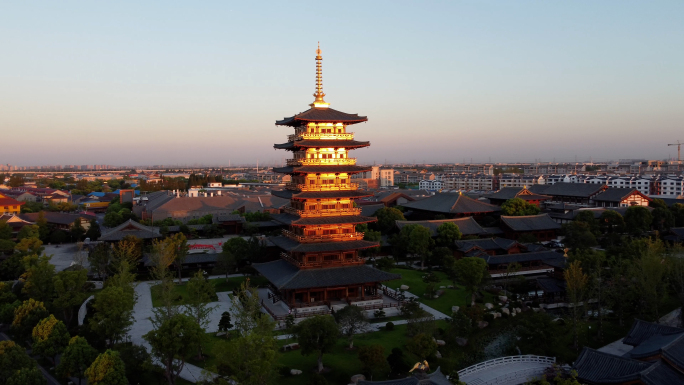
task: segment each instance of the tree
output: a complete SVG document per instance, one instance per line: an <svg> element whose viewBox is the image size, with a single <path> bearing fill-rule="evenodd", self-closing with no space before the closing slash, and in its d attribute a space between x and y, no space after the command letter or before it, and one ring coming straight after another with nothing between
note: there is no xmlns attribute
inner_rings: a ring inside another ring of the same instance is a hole
<svg viewBox="0 0 684 385"><path fill-rule="evenodd" d="M358 352L358 357L362 364L362 368L363 372L369 375L372 382L373 377L383 373L389 372L390 366L384 355L384 347L381 345L362 346Z"/></svg>
<svg viewBox="0 0 684 385"><path fill-rule="evenodd" d="M28 356L25 349L11 340L7 340L3 341L0 341L0 383L6 383L16 372L18 370L26 368L31 368L35 367L36 363L32 358Z"/></svg>
<svg viewBox="0 0 684 385"><path fill-rule="evenodd" d="M451 248L455 247L455 241L461 239L462 235L460 230L457 225L452 222L446 222L437 227L437 245Z"/></svg>
<svg viewBox="0 0 684 385"><path fill-rule="evenodd" d="M246 258L248 251L249 246L248 242L244 239L240 237L232 237L222 245L222 249L224 253L228 253L234 257L238 261Z"/></svg>
<svg viewBox="0 0 684 385"><path fill-rule="evenodd" d="M104 243L100 243L95 246L88 256L88 260L92 271L98 274L99 278L103 278L107 276L107 269L112 259L111 254L111 248L108 244Z"/></svg>
<svg viewBox="0 0 684 385"><path fill-rule="evenodd" d="M564 242L566 246L572 249L588 249L597 245L596 238L590 229L590 225L582 221L575 221L563 225L563 230L565 234Z"/></svg>
<svg viewBox="0 0 684 385"><path fill-rule="evenodd" d="M566 290L570 301L572 305L571 311L572 315L573 335L573 345L576 351L579 346L579 332L578 327L580 314L583 314L580 310L580 305L583 301L589 277L583 272L580 261L573 261L564 272L564 276L566 283Z"/></svg>
<svg viewBox="0 0 684 385"><path fill-rule="evenodd" d="M637 291L640 302L640 311L645 313L656 322L660 319L659 307L660 303L666 295L668 287L666 278L669 267L665 262L665 247L662 241L658 240L654 241L646 240L647 247L640 257L633 262L633 268L631 276L636 280Z"/></svg>
<svg viewBox="0 0 684 385"><path fill-rule="evenodd" d="M150 372L157 371L158 367L153 364L151 355L148 352L146 348L140 345L136 345L127 343L118 345L114 348L119 352L121 358L125 365L126 378L130 384L135 384L139 383L141 378L147 377Z"/></svg>
<svg viewBox="0 0 684 385"><path fill-rule="evenodd" d="M234 273L236 269L237 263L235 256L229 251L224 248L222 252L217 255L217 259L216 266L213 272L220 274L224 274L227 281L229 274Z"/></svg>
<svg viewBox="0 0 684 385"><path fill-rule="evenodd" d="M189 248L187 244L187 238L182 233L178 233L171 237L175 252L174 260L173 262L177 268L178 274L178 284L180 285L182 281L182 266L188 253Z"/></svg>
<svg viewBox="0 0 684 385"><path fill-rule="evenodd" d="M459 282L471 293L471 306L475 301L475 293L484 280L487 269L487 263L482 258L474 257L466 257L455 262L455 268Z"/></svg>
<svg viewBox="0 0 684 385"><path fill-rule="evenodd" d="M671 211L675 219L675 226L678 227L684 227L684 204L680 203L674 203L670 208Z"/></svg>
<svg viewBox="0 0 684 385"><path fill-rule="evenodd" d="M50 359L54 366L56 362L56 356L62 353L70 341L70 336L64 323L58 320L52 314L40 321L34 328L32 332L33 342L33 352L40 354Z"/></svg>
<svg viewBox="0 0 684 385"><path fill-rule="evenodd" d="M653 210L652 215L652 227L661 232L666 231L675 226L675 216L670 210L666 208L658 207Z"/></svg>
<svg viewBox="0 0 684 385"><path fill-rule="evenodd" d="M173 297L173 278L169 269L176 257L176 244L172 238L165 238L167 239L153 241L152 251L150 258L152 265L150 272L151 277L155 280L159 281L159 285L154 288L159 290L162 307L154 310L155 314L153 321L158 326L163 320L171 318L177 311Z"/></svg>
<svg viewBox="0 0 684 385"><path fill-rule="evenodd" d="M600 233L600 229L599 224L595 217L593 212L589 210L579 210L579 212L575 218L574 217L574 222L578 222L585 223L589 230L594 236L598 236Z"/></svg>
<svg viewBox="0 0 684 385"><path fill-rule="evenodd" d="M257 291L253 288L249 286L249 280L241 284L240 288L234 291L235 296L239 302L239 306L234 306L231 310L235 325L235 329L240 336L245 336L253 332L264 335L270 333L274 329L275 325L271 317L265 316L261 310L262 308Z"/></svg>
<svg viewBox="0 0 684 385"><path fill-rule="evenodd" d="M227 338L228 338L229 334L229 330L233 328L233 324L231 322L231 317L230 312L227 312L227 311L222 313L220 320L219 319L218 329L220 332L224 332Z"/></svg>
<svg viewBox="0 0 684 385"><path fill-rule="evenodd" d="M121 241L117 242L112 248L112 263L114 266L114 270L118 271L119 275L124 270L132 271L138 264L142 255L142 240L134 236L129 236L124 237ZM121 266L125 264L125 268L123 270Z"/></svg>
<svg viewBox="0 0 684 385"><path fill-rule="evenodd" d="M349 345L349 349L353 349L353 340L354 334L362 333L367 331L370 329L370 325L363 311L359 306L349 305L336 312L334 317L338 324L341 334L346 337Z"/></svg>
<svg viewBox="0 0 684 385"><path fill-rule="evenodd" d="M112 228L117 226L124 222L123 216L120 213L113 211L105 214L104 221L104 225L109 228Z"/></svg>
<svg viewBox="0 0 684 385"><path fill-rule="evenodd" d="M89 227L85 234L85 237L90 239L92 241L96 241L101 235L101 230L98 222L94 219L92 219L89 224Z"/></svg>
<svg viewBox="0 0 684 385"><path fill-rule="evenodd" d="M273 384L277 382L279 376L277 372L278 346L272 335L256 333L250 333L227 342L220 343L215 350L217 358L217 366L219 374L227 374L232 382L244 385L252 385Z"/></svg>
<svg viewBox="0 0 684 385"><path fill-rule="evenodd" d="M684 249L680 246L675 246L667 257L667 264L669 268L669 280L671 283L672 287L678 298L684 310ZM684 311L680 311L680 326L684 326Z"/></svg>
<svg viewBox="0 0 684 385"><path fill-rule="evenodd" d="M603 340L603 306L605 303L605 293L607 284L605 268L607 263L605 253L589 249L590 250L583 250L573 255L575 259L580 261L583 265L588 267L588 272L589 280L588 289L591 294L591 298L596 300L596 304L598 316L598 330L597 339L602 342Z"/></svg>
<svg viewBox="0 0 684 385"><path fill-rule="evenodd" d="M15 315L11 326L11 330L15 337L20 340L27 340L31 337L33 328L37 325L39 321L47 317L49 314L42 302L30 298L29 300L23 302L19 307L15 309Z"/></svg>
<svg viewBox="0 0 684 385"><path fill-rule="evenodd" d="M108 349L103 353L98 355L90 366L85 370L85 375L89 385L127 385L128 383L125 374L125 366L118 352Z"/></svg>
<svg viewBox="0 0 684 385"><path fill-rule="evenodd" d="M612 210L605 210L601 215L599 219L600 226L603 233L620 233L624 232L625 226L624 219L621 214L616 211Z"/></svg>
<svg viewBox="0 0 684 385"><path fill-rule="evenodd" d="M426 360L432 357L436 353L438 346L434 339L431 335L421 333L416 335L411 339L407 345L407 349L412 353L418 357L420 361Z"/></svg>
<svg viewBox="0 0 684 385"><path fill-rule="evenodd" d="M121 287L113 286L107 286L100 292L96 294L93 303L94 314L90 319L90 327L95 332L109 340L109 346L113 346L117 342L127 333L133 323L132 320L132 313L135 302L135 298L133 293Z"/></svg>
<svg viewBox="0 0 684 385"><path fill-rule="evenodd" d="M37 367L34 366L29 368L23 368L19 369L7 380L6 385L45 385L45 378L41 372Z"/></svg>
<svg viewBox="0 0 684 385"><path fill-rule="evenodd" d="M376 263L376 267L381 270L386 271L388 271L395 267L395 262L393 258L391 257L385 257L383 258L379 258Z"/></svg>
<svg viewBox="0 0 684 385"><path fill-rule="evenodd" d="M316 315L301 322L295 327L295 334L298 342L302 349L302 355L309 355L313 353L318 354L318 367L317 369L318 373L323 372L323 354L331 352L335 345L340 334L339 329L333 318L329 316Z"/></svg>
<svg viewBox="0 0 684 385"><path fill-rule="evenodd" d="M53 303L57 308L62 309L64 321L69 326L73 318L74 308L79 307L88 296L86 292L87 273L85 269L73 271L61 271L53 277L53 282L55 298Z"/></svg>
<svg viewBox="0 0 684 385"><path fill-rule="evenodd" d="M43 210L38 213L38 217L36 221L36 224L39 228L39 236L41 241L43 242L47 242L50 234L50 229L46 218Z"/></svg>
<svg viewBox="0 0 684 385"><path fill-rule="evenodd" d="M517 216L536 215L540 213L540 209L537 205L530 203L520 198L512 198L503 203L501 207L503 215L512 216Z"/></svg>
<svg viewBox="0 0 684 385"><path fill-rule="evenodd" d="M50 235L49 239L51 243L61 244L62 243L67 242L69 237L65 231L58 229L54 229Z"/></svg>
<svg viewBox="0 0 684 385"><path fill-rule="evenodd" d="M653 221L652 215L647 208L640 206L632 206L627 209L624 218L625 222L627 231L634 236L639 236L650 229L650 227Z"/></svg>
<svg viewBox="0 0 684 385"><path fill-rule="evenodd" d="M12 232L12 228L5 222L0 222L0 239L6 240L10 240L13 236Z"/></svg>
<svg viewBox="0 0 684 385"><path fill-rule="evenodd" d="M197 324L204 330L209 324L209 317L216 307L207 305L216 297L214 286L203 276L202 271L197 271L187 283L186 288L188 295L188 301L186 305L186 314L194 319ZM202 347L200 343L198 351L198 359L202 359Z"/></svg>
<svg viewBox="0 0 684 385"><path fill-rule="evenodd" d="M390 207L386 207L378 210L372 215L378 218L376 225L382 234L389 234L395 230L396 225L396 221L404 221L406 220L402 212L395 208Z"/></svg>
<svg viewBox="0 0 684 385"><path fill-rule="evenodd" d="M98 355L97 350L90 346L85 338L77 336L73 336L70 340L60 359L60 362L56 368L58 375L63 378L74 377L79 378L79 385L81 385L81 380L84 376L85 370L91 365Z"/></svg>
<svg viewBox="0 0 684 385"><path fill-rule="evenodd" d="M150 344L152 351L152 355L160 361L164 369L164 375L170 385L174 385L176 378L182 370L187 360L191 355L196 353L200 347L200 342L204 335L204 331L193 319L193 318L183 314L176 314L162 322L158 328L147 333L142 337Z"/></svg>
<svg viewBox="0 0 684 385"><path fill-rule="evenodd" d="M81 222L81 218L79 218L75 220L70 229L71 238L76 241L82 241L84 237L86 231L83 227Z"/></svg>
<svg viewBox="0 0 684 385"><path fill-rule="evenodd" d="M39 231L39 227L36 225L27 225L22 227L19 231L17 235L17 240L19 241L23 239L32 238L39 238L40 234ZM0 227L2 226L1 224Z"/></svg>
<svg viewBox="0 0 684 385"><path fill-rule="evenodd" d="M507 289L510 282L511 277L515 277L522 268L521 264L517 262L507 263L505 272L503 272L502 276L502 280L504 291L508 293Z"/></svg>
<svg viewBox="0 0 684 385"><path fill-rule="evenodd" d="M54 289L53 280L55 267L50 262L51 257L44 255L37 259L37 262L30 265L22 276L25 280L25 284L21 292L32 298L46 303L51 299L54 294ZM24 261L26 265L28 261L25 257Z"/></svg>
<svg viewBox="0 0 684 385"><path fill-rule="evenodd" d="M405 374L408 372L409 368L404 359L402 350L398 348L393 348L390 355L387 357L387 361L390 367L390 378L398 378L405 377Z"/></svg>
<svg viewBox="0 0 684 385"><path fill-rule="evenodd" d="M421 269L425 268L424 267L425 259L430 255L430 251L434 244L430 231L425 227L418 225L411 230L409 237L409 245L408 249L410 253L418 256L421 260Z"/></svg>

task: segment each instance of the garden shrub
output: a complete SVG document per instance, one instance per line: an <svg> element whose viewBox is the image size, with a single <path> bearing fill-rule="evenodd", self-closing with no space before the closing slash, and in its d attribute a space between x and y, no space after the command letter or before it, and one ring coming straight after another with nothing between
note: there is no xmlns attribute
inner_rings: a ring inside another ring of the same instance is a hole
<svg viewBox="0 0 684 385"><path fill-rule="evenodd" d="M395 326L393 322L392 323L391 321L386 323L385 328L386 331L390 331L394 330L394 326Z"/></svg>

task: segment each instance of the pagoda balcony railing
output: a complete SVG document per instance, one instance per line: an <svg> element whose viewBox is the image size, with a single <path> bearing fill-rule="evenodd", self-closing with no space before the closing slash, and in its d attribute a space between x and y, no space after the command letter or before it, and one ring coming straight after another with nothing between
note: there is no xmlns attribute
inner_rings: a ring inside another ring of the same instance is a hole
<svg viewBox="0 0 684 385"><path fill-rule="evenodd" d="M356 158L302 158L300 159L287 159L286 163L288 166L311 165L356 165Z"/></svg>
<svg viewBox="0 0 684 385"><path fill-rule="evenodd" d="M290 189L306 191L319 191L342 190L355 190L359 188L359 186L357 183L335 184L319 184L311 185L292 183L286 184L286 188Z"/></svg>
<svg viewBox="0 0 684 385"><path fill-rule="evenodd" d="M283 229L281 233L286 236L301 243L307 243L328 242L334 240L344 241L353 240L363 240L364 236L363 232L342 233L332 234L308 235L303 235L297 234L289 230Z"/></svg>
<svg viewBox="0 0 684 385"><path fill-rule="evenodd" d="M353 215L361 215L361 208L355 208L357 207L349 208L332 209L318 210L302 210L294 208L290 206L286 206L282 210L288 213L304 217L319 216L330 216Z"/></svg>
<svg viewBox="0 0 684 385"><path fill-rule="evenodd" d="M354 140L354 133L348 133L306 133L294 134L288 135L288 141L305 140Z"/></svg>
<svg viewBox="0 0 684 385"><path fill-rule="evenodd" d="M305 263L300 262L293 258L285 252L280 253L281 258L300 268L311 268L332 267L336 267L350 265L357 265L365 263L365 259L357 257L352 259L348 259L337 261L331 262L329 261Z"/></svg>

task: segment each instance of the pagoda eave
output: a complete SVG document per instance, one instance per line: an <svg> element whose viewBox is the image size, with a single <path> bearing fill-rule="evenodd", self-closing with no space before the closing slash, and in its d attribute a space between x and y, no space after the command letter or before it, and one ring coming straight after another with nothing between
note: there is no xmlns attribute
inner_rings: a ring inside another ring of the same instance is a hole
<svg viewBox="0 0 684 385"><path fill-rule="evenodd" d="M337 198L350 198L354 199L373 196L373 194L366 191L358 190L323 191L305 191L303 192L299 190L272 190L272 195L286 199L314 199Z"/></svg>
<svg viewBox="0 0 684 385"><path fill-rule="evenodd" d="M277 173L292 174L296 174L337 173L359 173L373 170L369 167L350 165L327 165L325 166L290 166L274 168L272 170Z"/></svg>

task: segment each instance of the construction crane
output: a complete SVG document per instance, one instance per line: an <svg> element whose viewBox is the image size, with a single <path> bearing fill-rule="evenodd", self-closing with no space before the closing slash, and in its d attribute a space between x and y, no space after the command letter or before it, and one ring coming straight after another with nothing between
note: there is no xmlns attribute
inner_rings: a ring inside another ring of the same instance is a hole
<svg viewBox="0 0 684 385"><path fill-rule="evenodd" d="M681 144L679 140L677 140L677 143L672 144L668 144L668 146L677 146L678 151L678 155L677 160L680 161L681 161L680 153L681 149Z"/></svg>

